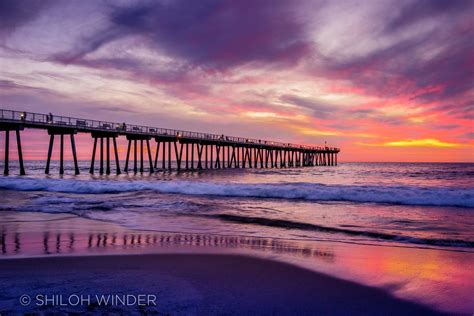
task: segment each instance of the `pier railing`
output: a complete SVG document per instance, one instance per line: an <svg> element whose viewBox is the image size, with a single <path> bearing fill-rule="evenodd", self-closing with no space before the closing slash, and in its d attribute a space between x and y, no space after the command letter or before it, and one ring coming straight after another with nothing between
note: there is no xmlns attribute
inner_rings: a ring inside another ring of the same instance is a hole
<svg viewBox="0 0 474 316"><path fill-rule="evenodd" d="M339 151L337 147L319 146L312 146L272 141L250 138L214 134L156 127L145 126L132 124L89 119L70 117L50 114L0 109L0 119L5 122L22 123L40 128L59 127L65 127L74 128L80 131L93 131L116 132L120 134L142 134L152 136L160 136L164 137L169 136L173 137L207 141L226 142L240 144L250 144L263 145L293 149L321 150L330 151Z"/></svg>

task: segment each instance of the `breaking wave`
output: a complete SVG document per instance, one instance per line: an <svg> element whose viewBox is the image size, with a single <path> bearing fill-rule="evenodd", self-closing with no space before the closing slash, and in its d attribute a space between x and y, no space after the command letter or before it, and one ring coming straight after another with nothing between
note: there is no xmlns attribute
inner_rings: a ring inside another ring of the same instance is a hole
<svg viewBox="0 0 474 316"><path fill-rule="evenodd" d="M474 190L469 188L443 187L368 185L329 185L309 183L283 183L247 184L177 180L169 181L155 180L157 181L129 180L112 181L107 180L45 179L10 177L0 178L0 189L23 191L42 191L83 194L118 193L126 192L151 191L162 193L182 194L189 195L265 198L316 201L340 201L370 203L381 203L428 206L446 206L474 208Z"/></svg>

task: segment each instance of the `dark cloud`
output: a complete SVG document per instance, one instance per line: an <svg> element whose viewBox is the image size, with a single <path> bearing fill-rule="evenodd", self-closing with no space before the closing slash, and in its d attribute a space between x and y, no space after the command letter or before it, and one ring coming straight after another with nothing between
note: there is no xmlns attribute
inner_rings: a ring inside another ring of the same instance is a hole
<svg viewBox="0 0 474 316"><path fill-rule="evenodd" d="M0 80L0 87L2 90L5 89L15 89L19 88L19 85L14 82L15 81L9 80Z"/></svg>
<svg viewBox="0 0 474 316"><path fill-rule="evenodd" d="M109 30L104 30L93 36L79 42L75 44L75 49L67 52L59 53L50 58L53 61L65 64L72 64L74 63L79 64L83 62L83 57L92 52L93 52L101 47L105 44L125 36L125 34L118 29L107 29Z"/></svg>
<svg viewBox="0 0 474 316"><path fill-rule="evenodd" d="M367 108L357 108L353 109L349 109L348 111L351 117L354 118L365 118L371 116L373 116L377 114L377 112L375 109Z"/></svg>
<svg viewBox="0 0 474 316"><path fill-rule="evenodd" d="M111 57L109 58L100 58L92 59L88 58L84 59L76 60L74 64L86 67L105 70L112 77L116 78L121 77L127 80L146 82L154 86L158 86L169 95L182 99L191 99L196 95L209 95L210 86L201 81L196 79L195 75L191 66L187 65L170 65L162 66L144 62L139 59L129 58L117 58Z"/></svg>
<svg viewBox="0 0 474 316"><path fill-rule="evenodd" d="M128 106L129 105L117 106L101 106L94 105L90 106L84 106L84 110L88 110L88 109L92 112L98 111L96 112L113 113L121 112L124 113L141 113Z"/></svg>
<svg viewBox="0 0 474 316"><path fill-rule="evenodd" d="M452 34L450 39L437 37L435 32L425 36L396 43L387 48L375 51L365 56L337 62L328 60L326 74L333 77L349 79L357 86L363 88L371 94L389 97L406 96L412 96L421 100L431 101L435 99L455 97L471 89L473 85L473 67L474 45L468 38L474 38L474 30L458 34ZM439 41L439 45L447 47L430 58L423 59L416 55L426 47L424 53L429 54L434 46L432 41Z"/></svg>
<svg viewBox="0 0 474 316"><path fill-rule="evenodd" d="M415 1L411 1L401 8L396 16L385 27L385 32L392 32L402 28L411 26L415 23L425 19L436 17L443 15L452 15L465 13L467 11L472 10L474 1L470 0L417 0Z"/></svg>
<svg viewBox="0 0 474 316"><path fill-rule="evenodd" d="M42 88L19 84L12 80L0 80L0 91L6 92L9 91L31 91L45 93L51 93L52 91Z"/></svg>
<svg viewBox="0 0 474 316"><path fill-rule="evenodd" d="M474 120L474 100L469 100L466 102L460 102L456 104L449 103L434 107L434 110L440 112L444 115L454 117L459 119Z"/></svg>
<svg viewBox="0 0 474 316"><path fill-rule="evenodd" d="M335 112L339 112L339 107L337 106L325 104L317 101L310 98L306 98L300 97L296 95L284 95L279 98L283 102L291 104L308 109L312 110L314 117L321 119L329 119L335 116Z"/></svg>
<svg viewBox="0 0 474 316"><path fill-rule="evenodd" d="M392 125L401 125L409 123L407 120L402 117L396 116L388 116L372 108L349 108L345 110L343 117L347 117L353 119L370 119L377 122Z"/></svg>
<svg viewBox="0 0 474 316"><path fill-rule="evenodd" d="M471 140L474 140L474 132L469 132L465 134L461 136L463 137L463 138Z"/></svg>
<svg viewBox="0 0 474 316"><path fill-rule="evenodd" d="M459 125L455 124L439 124L437 125L431 125L430 127L435 129L444 130L452 130L460 127Z"/></svg>
<svg viewBox="0 0 474 316"><path fill-rule="evenodd" d="M372 108L358 108L344 107L340 105L334 105L322 103L313 99L300 97L296 95L284 95L279 98L283 102L295 105L312 110L312 116L317 119L322 120L347 119L367 119L391 125L400 125L405 124L408 122L401 117L395 116L388 116Z"/></svg>
<svg viewBox="0 0 474 316"><path fill-rule="evenodd" d="M117 58L111 57L109 58L81 59L75 61L75 64L95 69L116 70L122 71L132 75L136 79L140 79L157 83L183 83L186 81L190 80L187 75L192 69L187 65L179 65L173 64L173 66L163 67L159 65L147 63L139 59L126 57L127 58Z"/></svg>
<svg viewBox="0 0 474 316"><path fill-rule="evenodd" d="M69 115L81 117L91 117L91 113L99 113L101 119L105 119L119 121L123 119L124 112L131 114L139 113L135 111L129 105L116 103L112 105L102 102L96 100L92 101L88 101L83 99L76 99L61 93L43 88L30 87L19 84L13 83L7 80L0 82L0 97L2 101L2 106L8 109L14 109L18 111L24 110L33 112L44 113L50 112L60 115ZM8 89L4 89L5 86L11 87Z"/></svg>
<svg viewBox="0 0 474 316"><path fill-rule="evenodd" d="M211 70L222 70L252 62L272 63L290 65L297 62L309 53L309 45L305 40L305 32L304 23L298 19L295 13L296 2L280 0L272 1L219 1L215 0L193 1L179 1L161 2L154 1L136 4L132 7L115 7L110 14L110 27L79 43L75 50L56 56L57 60L67 63L74 62L113 40L132 35L141 36L149 46L175 59L181 60L195 67Z"/></svg>
<svg viewBox="0 0 474 316"><path fill-rule="evenodd" d="M5 36L9 34L17 28L29 22L38 17L39 13L53 2L49 0L31 0L27 1L7 0L2 0L0 3L0 37Z"/></svg>

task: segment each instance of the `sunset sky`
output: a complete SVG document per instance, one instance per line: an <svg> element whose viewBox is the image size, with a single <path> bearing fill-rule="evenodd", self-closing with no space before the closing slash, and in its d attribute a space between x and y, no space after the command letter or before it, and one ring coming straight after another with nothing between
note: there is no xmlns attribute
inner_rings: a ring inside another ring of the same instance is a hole
<svg viewBox="0 0 474 316"><path fill-rule="evenodd" d="M340 161L474 161L474 0L317 1L240 0L236 1L111 1L31 1L0 1L0 108L24 110L114 121L308 144L327 144L343 148ZM47 132L40 132L41 136L28 135L42 151L46 151Z"/></svg>

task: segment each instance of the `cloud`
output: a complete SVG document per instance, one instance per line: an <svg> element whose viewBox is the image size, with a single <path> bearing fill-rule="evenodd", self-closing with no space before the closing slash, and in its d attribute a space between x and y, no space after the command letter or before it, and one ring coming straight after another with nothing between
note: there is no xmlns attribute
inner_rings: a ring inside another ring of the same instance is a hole
<svg viewBox="0 0 474 316"><path fill-rule="evenodd" d="M308 109L312 111L314 117L321 119L327 119L331 118L335 116L335 112L339 112L340 108L337 106L323 103L316 100L310 98L306 98L295 95L283 95L280 97L280 101Z"/></svg>
<svg viewBox="0 0 474 316"><path fill-rule="evenodd" d="M52 90L44 88L20 84L12 80L0 80L0 94L13 93L37 94L50 95L58 96L59 94Z"/></svg>
<svg viewBox="0 0 474 316"><path fill-rule="evenodd" d="M443 113L444 116L451 116L459 119L474 120L474 100L467 99L467 100L449 104L444 104L434 107L433 110Z"/></svg>
<svg viewBox="0 0 474 316"><path fill-rule="evenodd" d="M466 133L462 135L461 134L461 138L467 139L470 140L474 140L474 132L469 132L467 133Z"/></svg>
<svg viewBox="0 0 474 316"><path fill-rule="evenodd" d="M140 113L129 106L124 105L122 106L99 106L95 105L91 106L90 105L88 106L83 106L84 110L96 111L108 113L115 113L119 112L126 113Z"/></svg>
<svg viewBox="0 0 474 316"><path fill-rule="evenodd" d="M443 130L452 130L460 127L459 126L458 124L437 124L439 125L434 125L430 126L431 128Z"/></svg>
<svg viewBox="0 0 474 316"><path fill-rule="evenodd" d="M2 63L0 86L2 100L28 109L78 115L102 115L120 120L126 110L137 123L156 122L173 127L186 126L239 132L254 129L258 133L317 142L324 138L353 144L361 138L374 138L374 146L401 147L432 147L433 152L443 148L454 155L448 144L464 143L474 115L473 89L474 47L473 1L467 0L388 0L361 2L357 0L333 1L307 0L243 1L217 0L188 1L180 0L107 1L31 1L26 4L18 1L0 2L0 58ZM469 147L463 146L458 153L467 152Z"/></svg>
<svg viewBox="0 0 474 316"><path fill-rule="evenodd" d="M178 0L174 1L147 1L108 5L103 13L106 21L91 33L79 37L72 49L53 55L50 60L64 64L74 64L91 68L128 73L130 79L158 84L174 96L186 98L190 90L202 95L208 94L215 82L202 80L226 75L231 71L238 71L242 65L272 71L279 67L290 69L295 65L302 64L313 70L313 74L328 80L343 80L351 82L361 93L382 98L403 98L422 103L453 101L458 109L447 113L469 111L469 105L459 102L471 89L474 48L471 39L474 35L474 29L468 13L472 7L471 1L387 1L383 7L392 8L382 17L387 20L378 22L377 17L360 20L361 37L376 39L383 44L371 46L362 54L338 56L320 54L325 42L314 42L314 33L318 34L322 25L318 14L332 4L319 1L226 1L208 0L191 2ZM312 110L316 117L325 120L332 118L338 107L296 95L283 95L282 101ZM389 117L375 112L367 113L375 120L395 125L403 123L399 118ZM339 12L331 11L332 19L337 21L339 27L351 31L349 21L338 18ZM146 59L127 52L138 46L148 50ZM149 55L163 56L166 61L147 60ZM344 37L339 39L341 48L351 46ZM369 9L370 5L365 3L366 12L375 13ZM355 116L364 114L353 112L346 115ZM380 22L382 27L373 28Z"/></svg>
<svg viewBox="0 0 474 316"><path fill-rule="evenodd" d="M391 125L400 125L409 123L409 122L404 115L388 115L384 113L379 109L375 108L352 108L337 104L324 103L318 100L312 99L313 98L300 97L296 95L281 95L280 101L300 107L311 110L312 115L315 119L328 121L354 120L358 120L363 119Z"/></svg>
<svg viewBox="0 0 474 316"><path fill-rule="evenodd" d="M308 54L310 49L309 43L305 41L306 36L303 22L299 20L295 13L295 2L279 0L275 1L219 1L215 0L187 1L158 1L135 3L129 6L115 7L110 11L109 19L110 25L104 30L100 30L77 44L75 49L56 56L57 60L66 63L73 63L111 42L129 36L140 36L149 47L174 59L183 61L189 65L213 71L221 71L249 63L273 63L283 65L292 65Z"/></svg>
<svg viewBox="0 0 474 316"><path fill-rule="evenodd" d="M377 20L368 19L357 27L371 31L360 34L362 42L371 48L361 54L338 56L323 54L313 73L318 76L334 80L348 80L365 94L385 98L403 98L412 102L427 103L451 100L455 104L473 89L474 47L474 29L472 21L473 1L423 1L387 2L384 12L399 12L395 14L386 14L385 21L380 21L382 28L373 27ZM339 48L351 50L352 42L341 42ZM339 26L350 32L350 26L341 21ZM465 104L457 104L458 108Z"/></svg>
<svg viewBox="0 0 474 316"><path fill-rule="evenodd" d="M53 3L49 0L40 0L18 1L13 1L6 0L4 1L0 1L0 37L7 36L17 28L29 22L38 17L41 12L47 7Z"/></svg>
<svg viewBox="0 0 474 316"><path fill-rule="evenodd" d="M461 14L472 9L474 3L470 0L418 0L414 1L411 1L404 5L393 20L385 26L385 32L393 32L403 28L409 27L421 21L442 15L452 15Z"/></svg>

